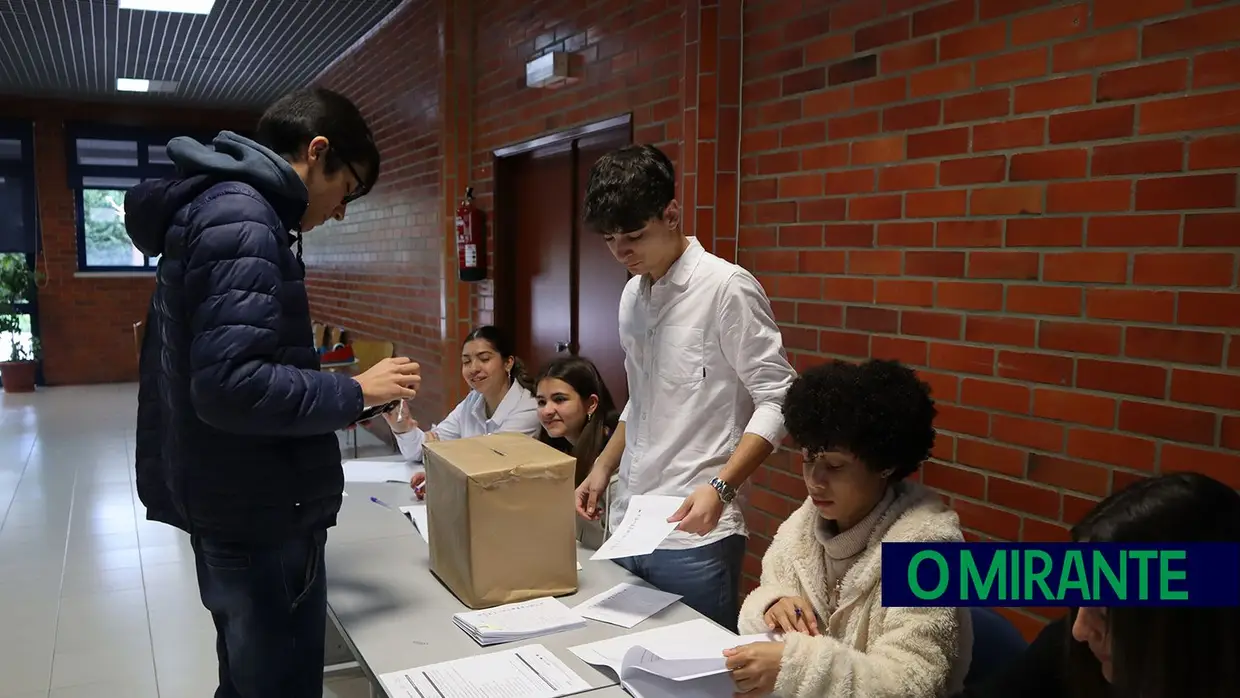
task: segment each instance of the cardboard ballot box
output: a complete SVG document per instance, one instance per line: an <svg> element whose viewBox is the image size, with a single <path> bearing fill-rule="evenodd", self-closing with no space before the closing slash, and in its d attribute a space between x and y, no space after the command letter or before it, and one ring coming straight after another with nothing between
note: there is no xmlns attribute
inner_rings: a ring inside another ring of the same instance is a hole
<svg viewBox="0 0 1240 698"><path fill-rule="evenodd" d="M541 597L569 595L577 591L575 508L573 504L575 459L527 435L507 433L425 444L423 452L427 478L427 506L431 571L468 607L479 609Z"/></svg>

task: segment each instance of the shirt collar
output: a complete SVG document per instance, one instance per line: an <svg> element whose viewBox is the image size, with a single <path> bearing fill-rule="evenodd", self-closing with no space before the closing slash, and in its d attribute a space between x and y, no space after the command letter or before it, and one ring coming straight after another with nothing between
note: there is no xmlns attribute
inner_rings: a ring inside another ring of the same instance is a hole
<svg viewBox="0 0 1240 698"><path fill-rule="evenodd" d="M688 246L676 261L672 264L667 273L659 282L652 283L648 275L643 277L642 284L643 289L648 293L653 286L661 284L672 285L685 288L705 253L705 249L695 237L687 237Z"/></svg>
<svg viewBox="0 0 1240 698"><path fill-rule="evenodd" d="M521 393L524 389L519 382L513 381L504 397L489 420L495 424L502 424L509 414L517 407L521 400ZM486 402L482 394L475 391L477 399L473 407L474 413L480 423L486 423L488 419L486 415Z"/></svg>

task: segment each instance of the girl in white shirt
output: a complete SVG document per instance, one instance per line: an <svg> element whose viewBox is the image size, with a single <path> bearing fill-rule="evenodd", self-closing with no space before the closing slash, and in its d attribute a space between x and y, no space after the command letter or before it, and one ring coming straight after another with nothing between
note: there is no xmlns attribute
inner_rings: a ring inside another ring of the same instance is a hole
<svg viewBox="0 0 1240 698"><path fill-rule="evenodd" d="M472 390L444 420L430 430L422 431L411 417L408 402L385 414L401 452L409 462L421 461L423 445L427 442L465 438L503 432L520 432L536 438L541 429L537 402L527 385L522 364L513 353L507 337L495 326L481 326L467 336L462 347L462 376ZM418 489L425 477L421 472L412 478L411 485Z"/></svg>

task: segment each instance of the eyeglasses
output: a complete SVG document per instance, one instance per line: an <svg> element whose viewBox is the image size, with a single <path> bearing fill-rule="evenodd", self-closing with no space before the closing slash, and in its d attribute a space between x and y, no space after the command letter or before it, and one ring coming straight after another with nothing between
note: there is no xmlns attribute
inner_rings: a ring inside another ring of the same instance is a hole
<svg viewBox="0 0 1240 698"><path fill-rule="evenodd" d="M342 204L347 205L355 201L368 193L368 188L363 180L353 165L346 159L342 159L346 167L357 183L357 186L343 197Z"/></svg>

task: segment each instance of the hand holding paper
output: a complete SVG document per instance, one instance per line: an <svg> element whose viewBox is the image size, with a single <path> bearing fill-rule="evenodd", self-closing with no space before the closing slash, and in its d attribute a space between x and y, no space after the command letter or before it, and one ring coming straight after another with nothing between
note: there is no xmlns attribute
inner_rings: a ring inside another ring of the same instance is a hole
<svg viewBox="0 0 1240 698"><path fill-rule="evenodd" d="M625 516L619 527L590 559L595 560L613 559L651 554L676 528L677 524L668 520L680 507L683 501L680 497L648 495L636 495L630 501Z"/></svg>

